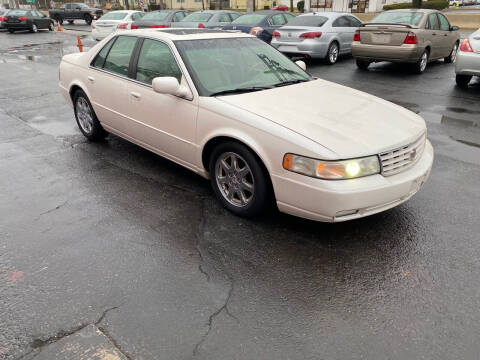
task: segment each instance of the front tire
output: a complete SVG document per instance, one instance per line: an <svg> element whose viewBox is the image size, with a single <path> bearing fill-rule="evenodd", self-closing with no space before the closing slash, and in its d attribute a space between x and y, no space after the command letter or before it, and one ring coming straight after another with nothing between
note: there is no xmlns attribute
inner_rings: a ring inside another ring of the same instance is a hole
<svg viewBox="0 0 480 360"><path fill-rule="evenodd" d="M332 65L336 63L338 59L339 53L339 47L338 43L334 41L329 46L325 60L328 65Z"/></svg>
<svg viewBox="0 0 480 360"><path fill-rule="evenodd" d="M107 136L107 132L103 128L100 123L86 94L81 90L77 90L73 96L74 110L76 120L79 128L84 136L89 140L94 141L102 139Z"/></svg>
<svg viewBox="0 0 480 360"><path fill-rule="evenodd" d="M15 32L16 31L12 29L8 29L8 31L10 34L14 34Z"/></svg>
<svg viewBox="0 0 480 360"><path fill-rule="evenodd" d="M50 22L48 28L49 31L54 31L54 26L53 22Z"/></svg>
<svg viewBox="0 0 480 360"><path fill-rule="evenodd" d="M259 213L265 208L269 193L269 189L267 181L268 174L261 164L259 159L245 146L236 142L226 142L219 145L214 149L210 158L209 168L211 184L216 197L219 199L223 206L236 215L246 217L251 217Z"/></svg>
<svg viewBox="0 0 480 360"><path fill-rule="evenodd" d="M359 69L363 70L367 70L370 64L370 62L366 60L358 59L356 59L356 64Z"/></svg>
<svg viewBox="0 0 480 360"><path fill-rule="evenodd" d="M413 66L413 68L414 72L418 74L422 74L425 70L428 64L429 53L427 49L425 49L420 58Z"/></svg>
<svg viewBox="0 0 480 360"><path fill-rule="evenodd" d="M456 77L456 85L462 88L468 88L468 85L473 76L470 75L465 75L457 74Z"/></svg>
<svg viewBox="0 0 480 360"><path fill-rule="evenodd" d="M444 58L444 62L447 63L454 63L456 60L456 58L458 50L458 42L456 42L453 47L451 52L449 56Z"/></svg>

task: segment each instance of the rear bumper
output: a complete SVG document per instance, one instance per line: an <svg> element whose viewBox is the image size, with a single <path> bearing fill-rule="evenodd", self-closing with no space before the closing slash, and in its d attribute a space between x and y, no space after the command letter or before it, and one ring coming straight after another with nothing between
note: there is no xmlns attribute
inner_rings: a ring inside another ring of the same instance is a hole
<svg viewBox="0 0 480 360"><path fill-rule="evenodd" d="M352 44L352 56L363 60L376 61L405 62L417 62L419 59L424 49L414 45L403 44L399 46L377 45L371 45L354 42Z"/></svg>
<svg viewBox="0 0 480 360"><path fill-rule="evenodd" d="M99 39L99 40L103 39L108 36L112 33L116 31L115 27L112 31L111 29L103 31L99 31L98 28L96 28L92 30L91 35L94 39Z"/></svg>
<svg viewBox="0 0 480 360"><path fill-rule="evenodd" d="M379 174L356 179L335 181L329 181L308 177L294 173L283 176L272 176L278 208L283 212L293 215L318 221L329 222L339 222L368 216L394 207L406 201L416 193L427 180L433 163L434 153L432 145L427 140L424 152L416 164L405 171L389 177L385 177Z"/></svg>
<svg viewBox="0 0 480 360"><path fill-rule="evenodd" d="M328 43L320 43L316 40L307 40L295 42L279 41L273 38L271 45L281 52L287 54L298 54L305 55L309 56L313 58L322 58L326 57L328 50Z"/></svg>
<svg viewBox="0 0 480 360"><path fill-rule="evenodd" d="M480 76L480 53L470 53L459 51L457 57L455 64L455 70L456 74L467 75Z"/></svg>

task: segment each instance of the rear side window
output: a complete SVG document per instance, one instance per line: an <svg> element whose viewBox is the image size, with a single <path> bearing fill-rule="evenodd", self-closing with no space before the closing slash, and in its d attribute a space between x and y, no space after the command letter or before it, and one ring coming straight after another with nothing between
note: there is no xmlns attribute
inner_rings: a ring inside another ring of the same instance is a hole
<svg viewBox="0 0 480 360"><path fill-rule="evenodd" d="M176 14L175 12L174 18L174 22L177 22L182 20L185 16L186 15L182 12L177 12Z"/></svg>
<svg viewBox="0 0 480 360"><path fill-rule="evenodd" d="M438 19L436 14L435 13L428 15L428 20L425 28L431 30L439 30L440 28Z"/></svg>
<svg viewBox="0 0 480 360"><path fill-rule="evenodd" d="M446 17L444 15L440 14L438 14L438 17L440 21L440 29L443 31L449 31L450 29L450 24Z"/></svg>
<svg viewBox="0 0 480 360"><path fill-rule="evenodd" d="M99 68L103 68L103 66L105 62L106 57L110 49L116 38L113 38L107 43L97 55L92 64L92 66Z"/></svg>
<svg viewBox="0 0 480 360"><path fill-rule="evenodd" d="M131 17L133 21L137 21L141 19L144 15L144 13L133 13Z"/></svg>
<svg viewBox="0 0 480 360"><path fill-rule="evenodd" d="M347 17L350 22L350 26L353 27L359 27L362 23L361 21L351 16L349 16Z"/></svg>
<svg viewBox="0 0 480 360"><path fill-rule="evenodd" d="M284 16L287 22L288 22L294 18L295 18L295 16L289 13L285 13Z"/></svg>
<svg viewBox="0 0 480 360"><path fill-rule="evenodd" d="M230 18L229 18L228 14L220 14L218 22L230 22Z"/></svg>
<svg viewBox="0 0 480 360"><path fill-rule="evenodd" d="M283 14L275 14L277 15L273 15L270 20L271 25L284 25L286 23L285 18L281 15Z"/></svg>
<svg viewBox="0 0 480 360"><path fill-rule="evenodd" d="M155 77L176 77L180 84L182 75L174 56L168 46L162 42L148 39L145 39L140 52L137 65L136 76L135 76L137 80L145 83L150 84Z"/></svg>
<svg viewBox="0 0 480 360"><path fill-rule="evenodd" d="M288 22L287 25L305 26L320 27L324 25L322 24L325 24L328 19L328 18L323 16L303 15L305 16L301 16L295 17Z"/></svg>
<svg viewBox="0 0 480 360"><path fill-rule="evenodd" d="M240 15L236 13L231 13L229 14L231 19L232 19L232 21L238 18Z"/></svg>
<svg viewBox="0 0 480 360"><path fill-rule="evenodd" d="M348 19L345 17L340 17L333 22L332 26L335 27L350 27L350 23Z"/></svg>
<svg viewBox="0 0 480 360"><path fill-rule="evenodd" d="M119 36L115 42L112 46L108 54L103 68L114 73L125 76L128 76L128 70L132 53L134 49L137 39L136 37L126 36Z"/></svg>

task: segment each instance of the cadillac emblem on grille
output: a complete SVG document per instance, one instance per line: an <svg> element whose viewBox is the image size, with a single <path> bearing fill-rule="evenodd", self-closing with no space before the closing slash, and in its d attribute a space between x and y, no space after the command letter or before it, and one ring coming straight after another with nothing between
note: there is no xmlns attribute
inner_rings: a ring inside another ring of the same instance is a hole
<svg viewBox="0 0 480 360"><path fill-rule="evenodd" d="M410 153L410 160L413 161L415 160L417 152L416 149L413 149Z"/></svg>

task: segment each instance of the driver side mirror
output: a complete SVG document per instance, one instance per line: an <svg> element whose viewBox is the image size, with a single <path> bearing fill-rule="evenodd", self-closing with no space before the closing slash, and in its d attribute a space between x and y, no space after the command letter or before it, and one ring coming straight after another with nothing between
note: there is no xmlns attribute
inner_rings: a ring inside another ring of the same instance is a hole
<svg viewBox="0 0 480 360"><path fill-rule="evenodd" d="M152 89L156 92L162 94L168 94L176 96L187 99L191 99L192 95L190 91L187 87L180 85L176 77L155 77L152 82Z"/></svg>
<svg viewBox="0 0 480 360"><path fill-rule="evenodd" d="M299 60L295 62L296 65L300 67L303 71L306 71L306 63L304 61L300 60Z"/></svg>
<svg viewBox="0 0 480 360"><path fill-rule="evenodd" d="M459 27L457 26L451 26L450 29L450 31L458 31L459 29Z"/></svg>

